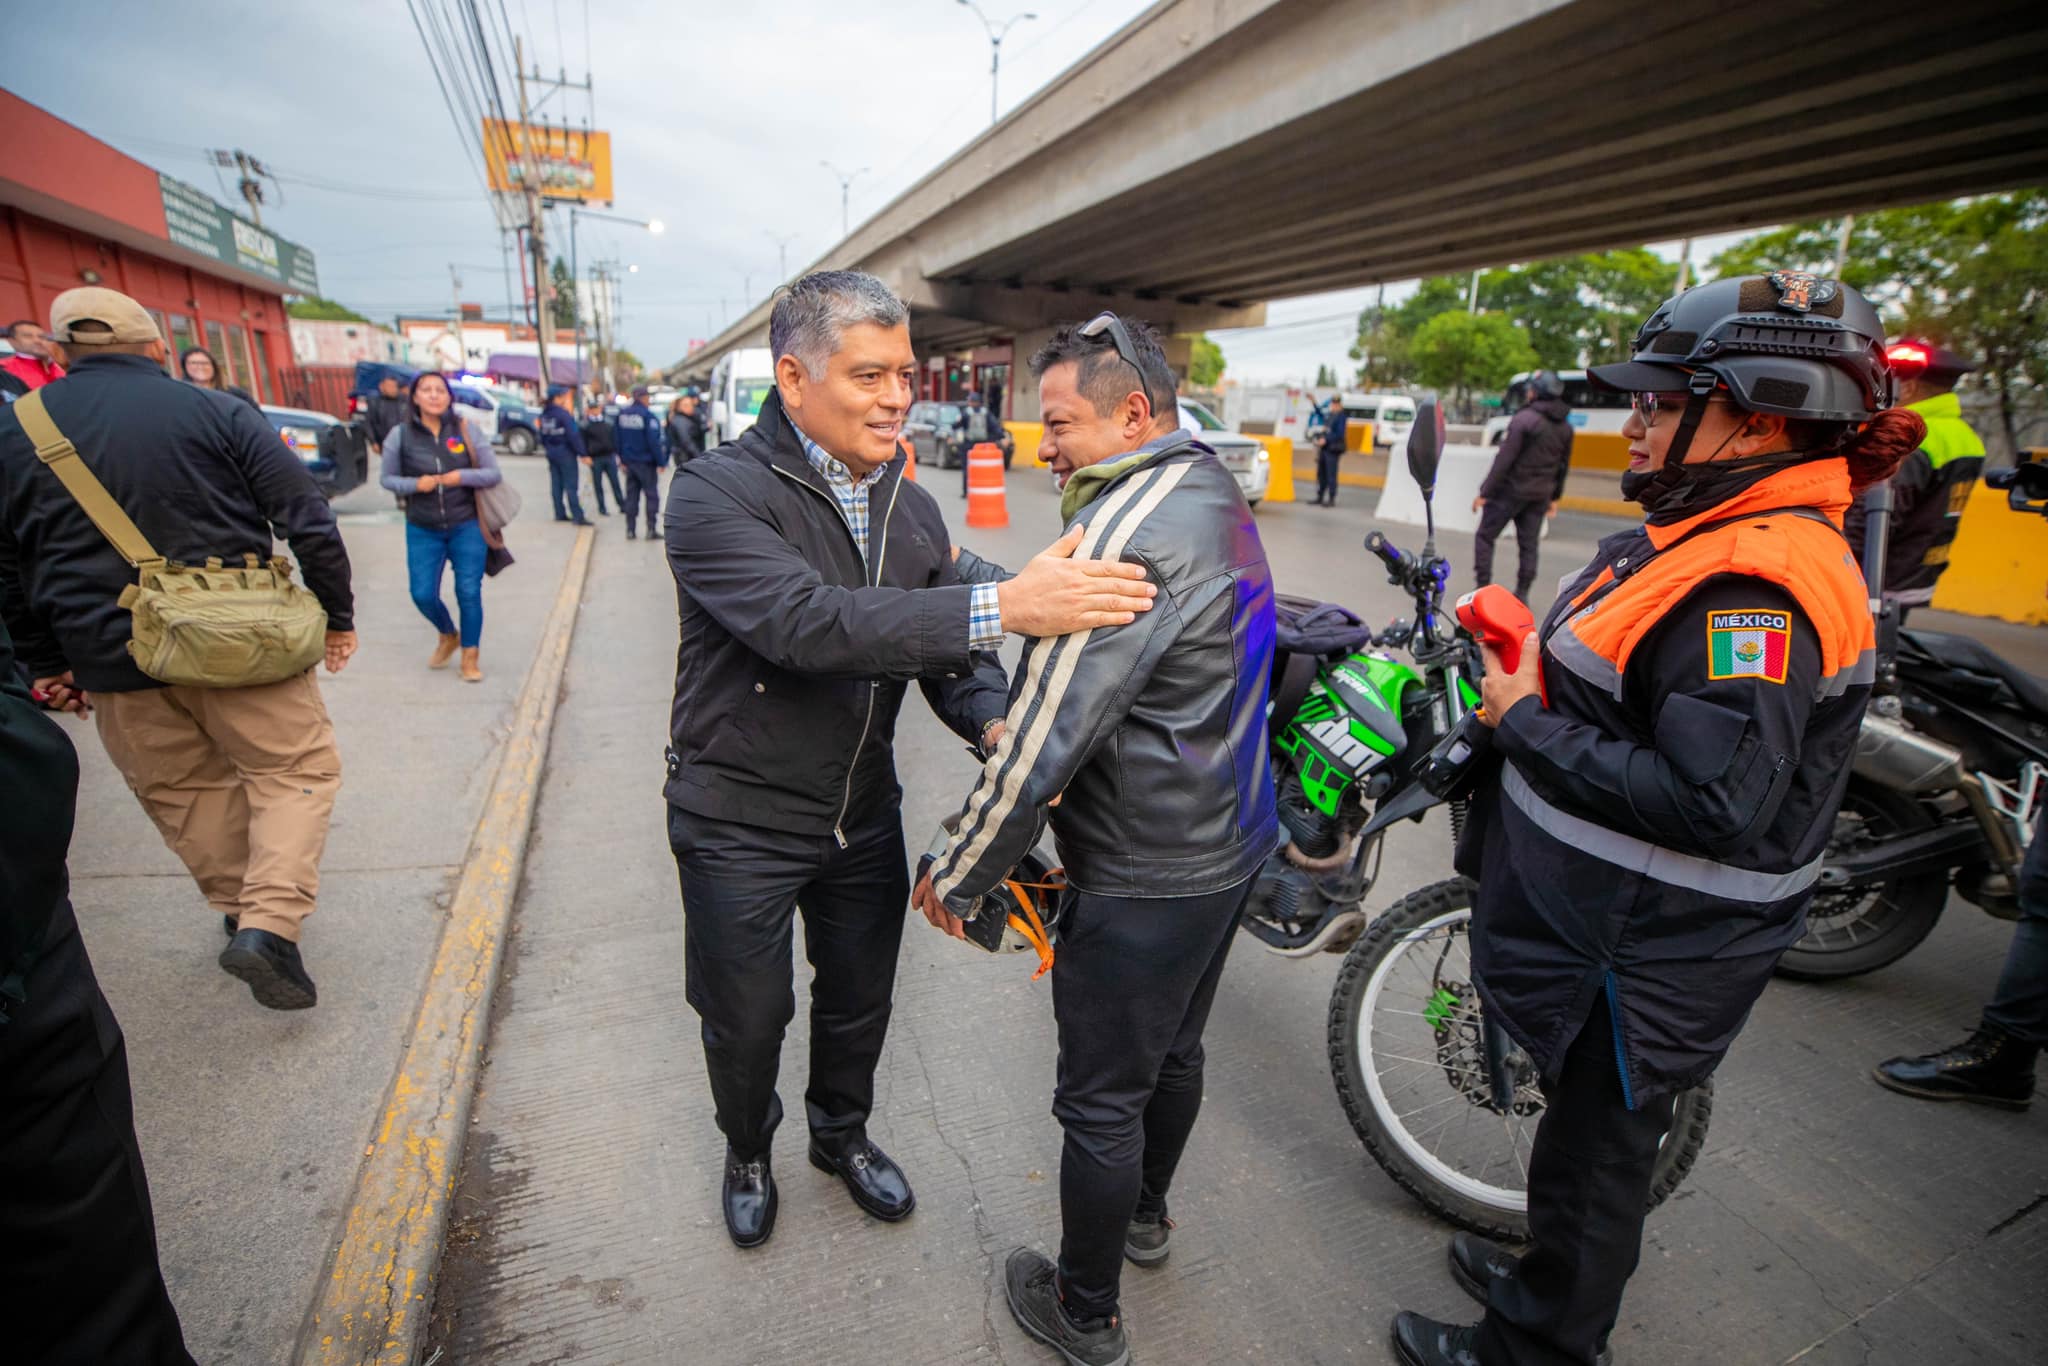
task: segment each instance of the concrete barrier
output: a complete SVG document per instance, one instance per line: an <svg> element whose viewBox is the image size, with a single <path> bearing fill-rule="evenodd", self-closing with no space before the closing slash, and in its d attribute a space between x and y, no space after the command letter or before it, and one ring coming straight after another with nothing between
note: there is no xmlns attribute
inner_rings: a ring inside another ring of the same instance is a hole
<svg viewBox="0 0 2048 1366"><path fill-rule="evenodd" d="M1011 433L1015 443L1014 461L1030 461L1043 468L1048 463L1039 458L1038 450L1043 434L1043 424L1038 422L1006 421L1003 426Z"/></svg>
<svg viewBox="0 0 2048 1366"><path fill-rule="evenodd" d="M1294 444L1290 437L1258 435L1257 439L1264 445L1269 457L1269 480L1265 499L1270 502L1287 502L1296 501L1294 470Z"/></svg>
<svg viewBox="0 0 2048 1366"><path fill-rule="evenodd" d="M1998 618L2022 624L2048 624L2048 522L2038 515L2012 510L2006 493L1978 484L1966 505L1947 568L1938 582L1932 605L1937 609Z"/></svg>
<svg viewBox="0 0 2048 1366"><path fill-rule="evenodd" d="M1443 450L1433 502L1436 529L1469 532L1477 530L1478 515L1471 506L1496 454L1492 448L1476 445L1447 445ZM1425 513L1421 490L1408 471L1405 450L1395 450L1388 461L1385 481L1375 515L1377 521L1425 525ZM1550 523L1546 520L1543 534L1547 536Z"/></svg>

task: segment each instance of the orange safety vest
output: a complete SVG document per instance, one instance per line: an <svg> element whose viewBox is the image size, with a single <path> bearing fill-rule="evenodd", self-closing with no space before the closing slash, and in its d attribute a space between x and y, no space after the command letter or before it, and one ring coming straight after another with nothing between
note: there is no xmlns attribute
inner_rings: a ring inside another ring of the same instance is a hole
<svg viewBox="0 0 2048 1366"><path fill-rule="evenodd" d="M1874 677L1875 634L1866 584L1840 529L1851 500L1847 462L1839 457L1795 465L1684 521L1645 528L1657 553L1632 575L1626 558L1603 570L1576 597L1546 644L1558 662L1619 698L1629 657L1664 616L1710 577L1727 573L1758 578L1779 585L1793 597L1818 636L1822 663L1821 697L1833 696ZM1685 539L1694 529L1717 520L1728 523ZM1626 576L1607 592L1620 570Z"/></svg>

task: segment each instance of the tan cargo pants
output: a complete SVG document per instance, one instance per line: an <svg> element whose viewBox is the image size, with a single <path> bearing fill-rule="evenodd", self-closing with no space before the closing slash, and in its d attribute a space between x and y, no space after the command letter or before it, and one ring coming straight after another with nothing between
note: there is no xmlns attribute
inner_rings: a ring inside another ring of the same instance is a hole
<svg viewBox="0 0 2048 1366"><path fill-rule="evenodd" d="M312 670L275 684L239 689L168 688L92 695L102 744L171 849L180 857L214 910L296 943L317 898L320 864L341 772L333 728Z"/></svg>

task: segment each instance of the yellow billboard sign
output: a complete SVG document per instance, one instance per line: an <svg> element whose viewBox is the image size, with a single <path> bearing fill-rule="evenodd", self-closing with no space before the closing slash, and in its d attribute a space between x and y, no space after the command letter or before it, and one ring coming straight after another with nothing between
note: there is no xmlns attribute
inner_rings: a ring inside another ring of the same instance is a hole
<svg viewBox="0 0 2048 1366"><path fill-rule="evenodd" d="M610 139L606 132L487 119L482 126L488 184L492 191L522 193L532 187L545 197L609 204L613 199Z"/></svg>

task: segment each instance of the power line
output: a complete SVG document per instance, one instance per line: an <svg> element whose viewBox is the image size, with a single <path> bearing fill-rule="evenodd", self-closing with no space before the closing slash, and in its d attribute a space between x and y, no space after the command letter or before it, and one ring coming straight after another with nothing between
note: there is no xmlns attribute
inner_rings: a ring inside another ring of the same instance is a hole
<svg viewBox="0 0 2048 1366"><path fill-rule="evenodd" d="M435 61L433 45L429 41L414 0L406 0L407 7L446 108L454 122L465 160L477 177L479 186L489 193L487 181L472 151L464 123L439 66Z"/></svg>

